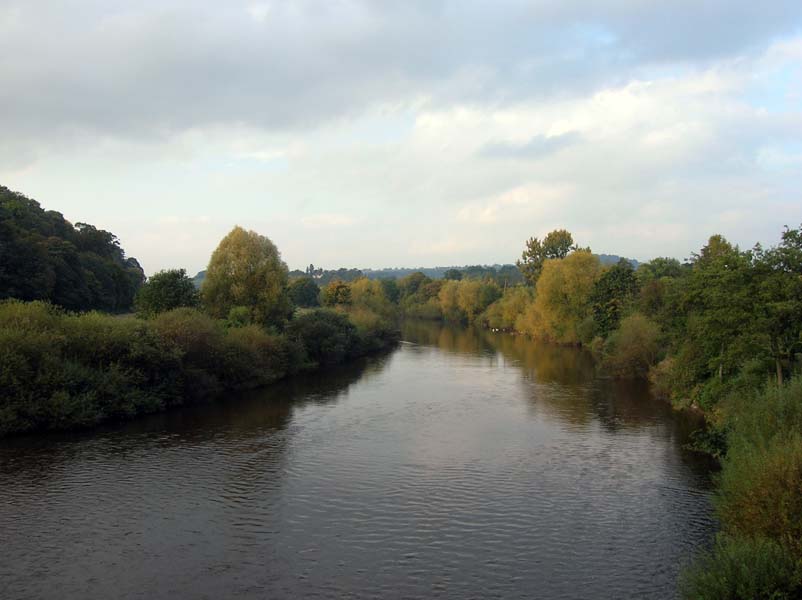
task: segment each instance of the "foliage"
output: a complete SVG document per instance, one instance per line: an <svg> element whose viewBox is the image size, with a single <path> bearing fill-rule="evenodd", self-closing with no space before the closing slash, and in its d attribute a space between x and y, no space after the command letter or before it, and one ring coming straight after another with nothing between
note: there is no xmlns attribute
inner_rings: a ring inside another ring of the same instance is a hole
<svg viewBox="0 0 802 600"><path fill-rule="evenodd" d="M802 596L802 570L798 561L785 549L774 541L763 538L737 538L723 535L718 537L712 551L702 555L695 565L684 573L680 585L683 597L689 600L792 600Z"/></svg>
<svg viewBox="0 0 802 600"><path fill-rule="evenodd" d="M288 287L288 292L290 299L295 306L305 308L309 308L319 306L319 301L320 289L316 282L310 277L300 277L292 280Z"/></svg>
<svg viewBox="0 0 802 600"><path fill-rule="evenodd" d="M45 300L71 310L104 310L114 312L128 311L132 306L135 294L144 280L144 272L135 259L126 257L117 239L113 234L84 223L70 224L59 212L43 210L37 202L0 185L0 299Z"/></svg>
<svg viewBox="0 0 802 600"><path fill-rule="evenodd" d="M575 248L572 235L567 231L562 229L552 231L541 241L535 237L528 239L520 260L516 263L527 283L534 286L537 282L546 260L564 258Z"/></svg>
<svg viewBox="0 0 802 600"><path fill-rule="evenodd" d="M463 278L463 274L460 270L456 269L448 269L443 275L443 279L450 280L458 281Z"/></svg>
<svg viewBox="0 0 802 600"><path fill-rule="evenodd" d="M245 389L264 385L292 373L321 364L333 364L386 346L397 339L395 328L379 319L355 325L348 315L316 311L301 316L292 324L292 333L276 335L255 324L233 327L189 307L161 313L151 320L115 317L94 312L76 315L42 302L0 301L0 435L46 429L70 429L162 410L169 406L197 401L226 390Z"/></svg>
<svg viewBox="0 0 802 600"><path fill-rule="evenodd" d="M385 278L379 280L382 287L385 295L390 302L394 304L397 304L400 298L401 291L395 279L383 279Z"/></svg>
<svg viewBox="0 0 802 600"><path fill-rule="evenodd" d="M641 314L635 313L622 320L619 328L610 335L605 344L604 351L604 364L613 374L619 377L642 378L647 376L651 367L656 363L660 353L660 331L658 325Z"/></svg>
<svg viewBox="0 0 802 600"><path fill-rule="evenodd" d="M320 301L322 305L327 307L346 306L352 304L352 297L351 286L347 283L341 280L333 280L322 289L320 296Z"/></svg>
<svg viewBox="0 0 802 600"><path fill-rule="evenodd" d="M282 325L292 311L287 289L288 271L276 247L269 239L254 232L236 226L220 243L211 257L201 289L203 303L209 314L216 318L225 318L233 307L240 306L249 307L252 322L263 325Z"/></svg>
<svg viewBox="0 0 802 600"><path fill-rule="evenodd" d="M305 351L307 356L314 364L327 365L341 363L354 354L359 342L356 326L351 322L345 314L329 309L317 309L300 315L291 322L287 329L288 336L301 344Z"/></svg>
<svg viewBox="0 0 802 600"><path fill-rule="evenodd" d="M590 298L592 305L595 332L603 337L608 336L613 330L617 328L623 314L633 301L638 292L638 282L630 262L622 258L616 265L604 271L594 285Z"/></svg>
<svg viewBox="0 0 802 600"><path fill-rule="evenodd" d="M145 317L152 317L160 313L181 307L197 307L199 303L199 295L192 280L188 278L184 269L163 270L149 278L139 290L135 299L136 312Z"/></svg>
<svg viewBox="0 0 802 600"><path fill-rule="evenodd" d="M504 291L502 297L488 307L485 313L484 319L488 327L495 329L511 330L515 329L517 317L525 311L527 306L532 302L532 289L525 286L515 286Z"/></svg>
<svg viewBox="0 0 802 600"><path fill-rule="evenodd" d="M519 324L532 336L560 343L576 344L580 342L579 327L591 311L590 296L601 269L598 258L588 251L578 251L561 260L553 259L546 260L536 287L536 294L534 303L524 315L524 320Z"/></svg>

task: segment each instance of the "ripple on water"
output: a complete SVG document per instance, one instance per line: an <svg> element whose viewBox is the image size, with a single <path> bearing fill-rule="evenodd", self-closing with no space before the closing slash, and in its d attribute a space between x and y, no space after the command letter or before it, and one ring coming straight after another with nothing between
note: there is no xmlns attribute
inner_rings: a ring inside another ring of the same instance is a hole
<svg viewBox="0 0 802 600"><path fill-rule="evenodd" d="M681 450L683 430L678 418L648 398L595 379L576 359L564 370L537 363L538 349L500 344L502 360L479 333L464 348L455 336L436 347L402 345L394 355L363 372L332 374L331 378L290 383L238 401L184 410L89 434L9 440L0 447L0 525L5 549L0 559L0 595L5 598L218 598L222 597L321 598L571 598L674 597L678 565L712 534L706 467Z"/></svg>

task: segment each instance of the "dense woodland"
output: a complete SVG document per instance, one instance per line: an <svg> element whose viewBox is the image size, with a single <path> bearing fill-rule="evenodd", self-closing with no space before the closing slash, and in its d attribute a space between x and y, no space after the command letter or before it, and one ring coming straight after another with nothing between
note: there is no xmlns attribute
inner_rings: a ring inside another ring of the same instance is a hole
<svg viewBox="0 0 802 600"><path fill-rule="evenodd" d="M639 265L625 259L608 265L563 230L527 240L515 270L493 268L446 269L438 279L416 271L399 278L370 278L349 269L324 273L312 266L291 276L271 240L238 227L221 241L198 288L182 269L159 272L143 284L142 269L123 253L114 235L85 224L73 225L24 196L0 187L0 299L0 370L0 434L81 426L159 410L227 390L255 387L303 370L346 361L397 341L398 318L433 319L475 325L563 344L582 345L594 352L604 376L650 378L654 392L679 408L703 411L709 427L697 436L696 447L721 459L722 469L715 501L722 529L713 549L686 572L682 587L687 598L797 598L802 589L802 229L785 228L775 246L741 249L718 235L685 261L662 257ZM111 316L134 307L139 318Z"/></svg>
<svg viewBox="0 0 802 600"><path fill-rule="evenodd" d="M0 185L0 298L15 298L23 300L46 300L70 310L101 310L111 312L125 312L131 309L135 295L145 278L143 270L135 259L126 257L116 237L110 233L85 223L70 224L59 212L43 210L37 202Z"/></svg>

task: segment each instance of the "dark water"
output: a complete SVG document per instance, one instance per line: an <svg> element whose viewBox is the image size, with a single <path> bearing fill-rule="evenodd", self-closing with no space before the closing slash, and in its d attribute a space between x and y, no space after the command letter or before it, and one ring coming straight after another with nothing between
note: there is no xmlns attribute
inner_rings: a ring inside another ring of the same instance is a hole
<svg viewBox="0 0 802 600"><path fill-rule="evenodd" d="M238 400L177 411L90 433L22 438L0 442L0 598L36 598L673 598L678 566L710 537L709 466L681 448L692 425L649 397L644 385L595 378L592 360L580 351L539 345L518 337L413 324L406 326L405 342L395 353L347 368L283 384Z"/></svg>

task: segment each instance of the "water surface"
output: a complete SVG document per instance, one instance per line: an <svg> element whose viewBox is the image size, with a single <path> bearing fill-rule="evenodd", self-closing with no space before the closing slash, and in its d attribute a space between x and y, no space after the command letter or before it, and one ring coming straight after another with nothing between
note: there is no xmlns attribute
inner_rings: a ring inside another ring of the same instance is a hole
<svg viewBox="0 0 802 600"><path fill-rule="evenodd" d="M590 356L578 350L536 344L521 337L411 323L405 326L404 343L393 353L344 368L294 380L242 397L176 411L90 432L19 438L0 442L0 598L22 598L675 598L677 569L711 534L709 463L681 448L694 424L651 398L645 385L599 378Z"/></svg>

